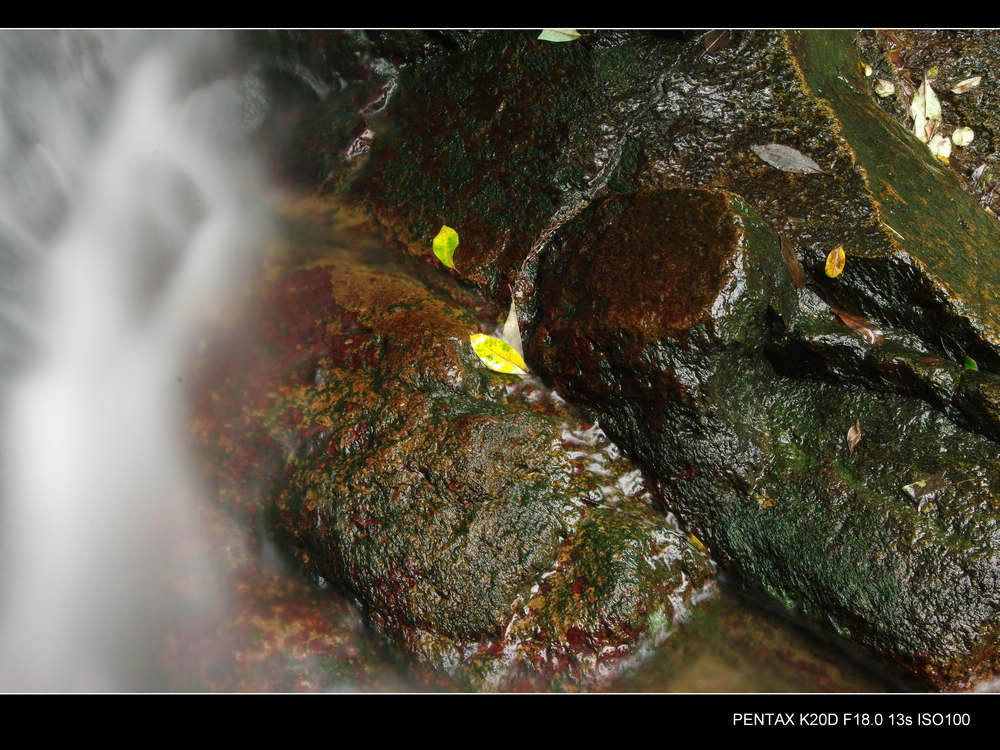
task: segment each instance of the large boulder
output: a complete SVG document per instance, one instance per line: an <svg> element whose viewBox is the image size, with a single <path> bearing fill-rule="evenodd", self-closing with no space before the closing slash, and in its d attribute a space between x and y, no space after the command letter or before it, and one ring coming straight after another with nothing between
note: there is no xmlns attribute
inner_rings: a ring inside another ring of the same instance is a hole
<svg viewBox="0 0 1000 750"><path fill-rule="evenodd" d="M247 310L255 340L249 349L219 345L211 374L206 369L196 433L212 452L222 500L229 511L253 517L260 530L291 552L313 580L354 596L376 627L415 658L452 672L458 685L495 688L594 685L609 676L641 647L664 637L713 576L705 551L655 508L639 470L608 441L599 427L584 421L537 381L488 371L471 349L469 334L494 325L455 301L470 296L439 275L437 293L401 269L380 269L321 252L312 257L298 248L299 259L272 266Z"/></svg>

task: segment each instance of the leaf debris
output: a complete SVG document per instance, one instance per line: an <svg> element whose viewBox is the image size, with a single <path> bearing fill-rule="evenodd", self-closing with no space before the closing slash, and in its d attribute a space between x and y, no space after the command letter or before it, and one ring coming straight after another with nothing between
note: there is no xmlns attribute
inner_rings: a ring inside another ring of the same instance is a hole
<svg viewBox="0 0 1000 750"><path fill-rule="evenodd" d="M950 89L951 92L957 94L961 94L978 87L982 79L982 75L978 75L963 80Z"/></svg>
<svg viewBox="0 0 1000 750"><path fill-rule="evenodd" d="M799 288L804 286L805 279L804 272L792 246L783 236L778 235L783 259L784 259L794 285Z"/></svg>
<svg viewBox="0 0 1000 750"><path fill-rule="evenodd" d="M849 450L849 455L853 455L854 450L860 442L862 437L860 420L856 420L855 424L851 427L847 433L847 442Z"/></svg>
<svg viewBox="0 0 1000 750"><path fill-rule="evenodd" d="M756 145L751 148L756 155L769 165L785 172L829 174L812 159L791 147L775 143Z"/></svg>
<svg viewBox="0 0 1000 750"><path fill-rule="evenodd" d="M573 41L581 37L581 34L575 29L544 29L536 39L552 42L568 42Z"/></svg>
<svg viewBox="0 0 1000 750"><path fill-rule="evenodd" d="M830 310L840 321L859 334L869 343L876 346L882 346L884 343L884 336L883 331L862 315L851 313L841 309L831 306Z"/></svg>

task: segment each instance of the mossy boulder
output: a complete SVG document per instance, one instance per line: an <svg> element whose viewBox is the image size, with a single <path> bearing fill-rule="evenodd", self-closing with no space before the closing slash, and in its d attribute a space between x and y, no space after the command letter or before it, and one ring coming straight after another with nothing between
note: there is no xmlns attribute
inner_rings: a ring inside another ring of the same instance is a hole
<svg viewBox="0 0 1000 750"><path fill-rule="evenodd" d="M229 511L253 517L259 529L292 554L312 580L352 594L378 629L412 656L451 673L465 687L567 687L598 684L645 645L665 636L714 573L706 555L655 508L638 469L620 454L596 425L589 424L535 380L495 373L482 366L469 344L469 333L492 327L447 296L433 291L401 269L381 269L321 256L272 266L248 309L256 341L237 359L221 344L197 422L201 443L211 450L222 501Z"/></svg>

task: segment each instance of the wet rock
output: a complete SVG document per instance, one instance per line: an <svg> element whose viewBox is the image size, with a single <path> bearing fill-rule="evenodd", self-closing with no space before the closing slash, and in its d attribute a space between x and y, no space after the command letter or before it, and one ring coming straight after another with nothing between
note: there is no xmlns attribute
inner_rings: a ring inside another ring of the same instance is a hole
<svg viewBox="0 0 1000 750"><path fill-rule="evenodd" d="M487 371L473 353L467 337L481 328L479 319L399 270L379 270L338 259L312 257L305 262L273 266L249 310L256 330L254 346L239 359L220 345L210 391L202 394L196 432L212 453L223 502L232 511L250 516L316 580L352 594L379 630L419 660L449 670L458 684L470 687L568 687L599 683L644 645L664 636L713 574L706 555L687 540L674 520L656 511L637 468L619 454L597 426L586 424L538 382Z"/></svg>
<svg viewBox="0 0 1000 750"><path fill-rule="evenodd" d="M961 687L995 672L1000 606L996 492L996 375L1000 370L1000 280L989 255L1000 243L999 228L947 169L870 97L851 33L733 32L723 45L637 33L551 46L519 34L483 35L467 48L406 69L390 106L372 120L383 135L358 169L350 192L428 264L430 239L443 222L460 231L455 273L505 306L511 288L518 303L528 362L568 397L596 408L603 428L656 478L664 501L742 580L903 666L936 687ZM783 171L759 158L760 145L788 146L819 165L820 172ZM834 279L823 273L826 254L839 245L847 252L846 270ZM844 436L857 419L864 437L852 454ZM901 488L929 478L935 491L913 497ZM795 282L781 251L782 239L804 274ZM965 356L978 362L979 371L962 369Z"/></svg>

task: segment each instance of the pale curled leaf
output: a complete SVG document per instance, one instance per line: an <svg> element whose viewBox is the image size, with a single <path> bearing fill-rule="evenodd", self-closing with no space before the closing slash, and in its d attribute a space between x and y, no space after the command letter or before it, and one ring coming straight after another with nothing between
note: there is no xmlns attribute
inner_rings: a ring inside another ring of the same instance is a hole
<svg viewBox="0 0 1000 750"><path fill-rule="evenodd" d="M854 450L860 442L862 435L861 431L860 420L856 420L855 424L850 428L847 434L847 442L849 449L849 455L853 455Z"/></svg>
<svg viewBox="0 0 1000 750"><path fill-rule="evenodd" d="M515 302L512 296L509 312L502 330L502 339L508 344L523 358L523 347L519 327Z"/></svg>
<svg viewBox="0 0 1000 750"><path fill-rule="evenodd" d="M940 102L926 76L915 93L911 102L910 113L914 120L914 133L918 139L925 143L929 140L936 125L928 125L932 121L940 121L942 117ZM929 126L932 133L927 133Z"/></svg>
<svg viewBox="0 0 1000 750"><path fill-rule="evenodd" d="M978 87L982 79L982 75L978 75L963 80L950 89L952 93L961 94Z"/></svg>
<svg viewBox="0 0 1000 750"><path fill-rule="evenodd" d="M974 137L974 131L968 127L958 127L952 134L951 139L954 144L959 147L964 147L973 141Z"/></svg>
<svg viewBox="0 0 1000 750"><path fill-rule="evenodd" d="M813 160L792 147L774 143L761 145L756 145L751 148L757 156L771 166L785 172L828 174Z"/></svg>
<svg viewBox="0 0 1000 750"><path fill-rule="evenodd" d="M540 40L552 42L569 42L580 38L581 34L575 29L544 29L537 38Z"/></svg>
<svg viewBox="0 0 1000 750"><path fill-rule="evenodd" d="M492 370L499 372L523 375L527 375L527 366L521 356L506 342L500 339L484 334L470 334L470 341L474 351L482 363Z"/></svg>
<svg viewBox="0 0 1000 750"><path fill-rule="evenodd" d="M892 82L884 79L878 79L874 88L876 94L881 98L885 98L891 96L895 93L895 87Z"/></svg>
<svg viewBox="0 0 1000 750"><path fill-rule="evenodd" d="M951 153L952 143L950 139L937 132L930 140L928 144L928 148L933 156L947 163Z"/></svg>

